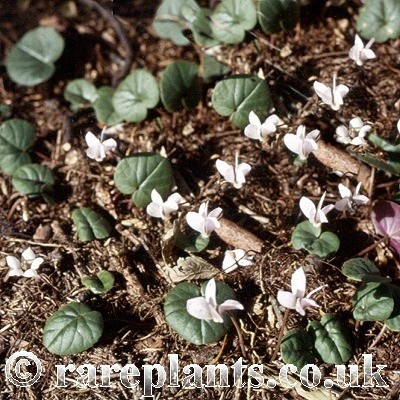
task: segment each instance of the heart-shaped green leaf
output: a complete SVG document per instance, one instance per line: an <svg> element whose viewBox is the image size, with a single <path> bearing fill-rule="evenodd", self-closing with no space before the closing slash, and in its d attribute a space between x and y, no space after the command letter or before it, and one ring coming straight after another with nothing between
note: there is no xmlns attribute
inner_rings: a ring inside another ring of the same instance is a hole
<svg viewBox="0 0 400 400"><path fill-rule="evenodd" d="M97 98L93 104L97 120L107 125L114 125L121 122L123 119L115 109L112 103L112 98L115 92L113 88L109 86L101 86L97 91Z"/></svg>
<svg viewBox="0 0 400 400"><path fill-rule="evenodd" d="M17 83L28 86L34 86L47 80L53 75L55 68L54 63L61 55L64 49L64 38L52 28L48 27L39 27L26 33L13 47L6 61L7 72L12 80Z"/></svg>
<svg viewBox="0 0 400 400"><path fill-rule="evenodd" d="M282 30L290 30L294 28L299 20L300 14L300 10L299 3L295 0L260 0L258 3L258 20L263 31L269 34L278 32Z"/></svg>
<svg viewBox="0 0 400 400"><path fill-rule="evenodd" d="M67 84L64 91L64 98L71 103L71 110L77 110L81 104L94 103L98 96L96 88L93 84L85 79L75 79Z"/></svg>
<svg viewBox="0 0 400 400"><path fill-rule="evenodd" d="M367 0L364 7L361 8L357 25L357 30L363 38L368 39L375 38L376 42L381 43L386 41L391 38L394 39L400 37L400 2L397 0Z"/></svg>
<svg viewBox="0 0 400 400"><path fill-rule="evenodd" d="M98 213L95 211L85 207L82 207L73 211L71 216L78 234L79 240L84 241L89 241L95 239L104 239L109 237L112 229L108 221Z"/></svg>
<svg viewBox="0 0 400 400"><path fill-rule="evenodd" d="M383 277L380 271L373 262L367 259L363 258L354 258L347 261L343 263L342 269L342 273L347 277L356 281L369 282L389 282L390 278Z"/></svg>
<svg viewBox="0 0 400 400"><path fill-rule="evenodd" d="M212 95L212 104L215 110L222 116L230 116L230 120L239 128L243 128L250 122L248 121L250 111L254 111L258 115L261 120L267 117L272 104L270 93L267 83L263 80L255 76L241 75L225 78L216 85Z"/></svg>
<svg viewBox="0 0 400 400"><path fill-rule="evenodd" d="M54 184L54 180L52 172L49 168L38 164L25 164L13 172L12 183L16 190L29 197L36 197L40 195L49 196L52 191L52 185Z"/></svg>
<svg viewBox="0 0 400 400"><path fill-rule="evenodd" d="M164 106L169 112L177 111L183 108L192 108L196 106L201 97L201 90L200 81L198 75L198 65L192 62L183 60L179 60L170 64L165 70L162 76L160 84L161 95L161 99Z"/></svg>
<svg viewBox="0 0 400 400"><path fill-rule="evenodd" d="M131 73L120 83L113 96L112 103L115 110L118 110L118 114L126 121L137 122L144 120L147 115L147 110L156 106L159 100L159 92L157 82L154 76L142 69L138 69Z"/></svg>
<svg viewBox="0 0 400 400"><path fill-rule="evenodd" d="M342 324L338 318L331 314L325 314L320 321L313 321L308 324L307 329L313 338L315 349L318 355L324 362L332 364L343 364L349 360L352 356L351 335L350 329Z"/></svg>
<svg viewBox="0 0 400 400"><path fill-rule="evenodd" d="M231 322L229 316L225 314L223 315L224 323L217 323L212 320L205 320L196 318L189 314L186 307L188 300L202 295L201 290L196 284L184 282L177 285L169 292L165 300L164 307L165 318L169 326L179 334L183 338L196 345L214 342L220 339L231 327ZM234 291L227 285L216 281L216 296L217 304L222 304L225 300L232 299L236 299Z"/></svg>
<svg viewBox="0 0 400 400"><path fill-rule="evenodd" d="M35 138L35 131L31 124L23 120L17 119L11 119L0 125L0 168L5 174L12 175L16 169L26 164L31 163L31 158L26 152L30 149L34 142Z"/></svg>
<svg viewBox="0 0 400 400"><path fill-rule="evenodd" d="M281 343L280 348L281 354L283 361L287 364L292 364L296 366L298 374L306 364L314 364L315 358L314 353L314 349L312 337L306 330L302 329L294 329L287 332L284 336Z"/></svg>
<svg viewBox="0 0 400 400"><path fill-rule="evenodd" d="M95 294L105 293L111 290L114 285L115 278L113 274L106 270L102 270L95 276L85 276L81 278L81 283Z"/></svg>
<svg viewBox="0 0 400 400"><path fill-rule="evenodd" d="M321 228L313 226L309 221L304 221L297 225L291 236L291 243L296 250L304 248L309 252L325 259L337 252L340 245L340 242L336 234L330 232L323 232L321 235Z"/></svg>
<svg viewBox="0 0 400 400"><path fill-rule="evenodd" d="M43 342L45 347L52 353L59 355L69 355L79 353L91 347L98 341L102 334L103 330L103 319L101 314L96 311L92 311L89 307L81 303L76 302L64 305L47 320L44 329L44 333Z"/></svg>
<svg viewBox="0 0 400 400"><path fill-rule="evenodd" d="M11 107L6 104L0 104L0 117L7 118L9 118L11 115Z"/></svg>
<svg viewBox="0 0 400 400"><path fill-rule="evenodd" d="M137 153L120 161L117 166L114 175L115 184L120 191L125 194L132 194L132 199L137 207L146 207L151 201L151 191L155 188L164 199L170 194L174 183L172 167L167 158L155 153Z"/></svg>
<svg viewBox="0 0 400 400"><path fill-rule="evenodd" d="M388 319L392 313L394 306L394 302L392 294L388 284L376 283L367 283L359 287L353 298L354 309L353 314L357 320L368 321L375 321Z"/></svg>
<svg viewBox="0 0 400 400"><path fill-rule="evenodd" d="M190 26L184 16L186 9L190 9L195 13L199 12L200 8L195 0L164 0L157 10L154 22L153 23L153 27L159 36L166 39L171 39L175 44L183 46L190 43L188 39L183 35L182 31L189 28Z"/></svg>
<svg viewBox="0 0 400 400"><path fill-rule="evenodd" d="M400 332L400 289L399 287L392 284L388 284L390 290L391 290L393 301L394 299L394 305L393 310L390 316L385 322L385 323L389 329L396 332Z"/></svg>
<svg viewBox="0 0 400 400"><path fill-rule="evenodd" d="M190 232L183 232L179 231L176 233L175 244L177 247L189 253L195 253L199 252L203 250L208 246L209 242L209 237L204 237L199 233L195 231L191 230Z"/></svg>
<svg viewBox="0 0 400 400"><path fill-rule="evenodd" d="M216 77L227 74L230 70L230 68L226 65L220 62L215 58L209 55L205 54L204 61L204 66L203 77L207 79L208 78Z"/></svg>
<svg viewBox="0 0 400 400"><path fill-rule="evenodd" d="M230 44L239 43L243 41L246 31L252 29L255 25L257 21L257 13L253 0L223 0L216 8L211 17L212 21L212 36L223 43Z"/></svg>

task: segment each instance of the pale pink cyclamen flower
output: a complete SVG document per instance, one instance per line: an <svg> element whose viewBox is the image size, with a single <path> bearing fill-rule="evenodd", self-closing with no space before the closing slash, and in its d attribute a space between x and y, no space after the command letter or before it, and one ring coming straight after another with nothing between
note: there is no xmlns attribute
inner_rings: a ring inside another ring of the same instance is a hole
<svg viewBox="0 0 400 400"><path fill-rule="evenodd" d="M250 172L251 168L250 164L244 163L239 163L239 156L237 152L235 156L235 161L234 165L231 165L226 162L219 159L216 160L216 167L218 171L223 177L226 181L232 184L236 189L240 189L246 181L246 175Z"/></svg>
<svg viewBox="0 0 400 400"><path fill-rule="evenodd" d="M340 211L344 211L348 210L353 211L357 206L367 204L369 201L368 197L364 195L360 195L359 193L361 186L361 182L359 182L355 189L354 194L351 193L350 189L342 184L338 185L339 192L342 198L335 203L334 207Z"/></svg>
<svg viewBox="0 0 400 400"><path fill-rule="evenodd" d="M326 215L336 206L332 205L328 205L322 208L323 203L326 195L326 191L320 198L317 208L315 205L309 198L303 196L300 200L300 208L303 213L308 219L315 227L319 227L323 223L327 223L328 221Z"/></svg>
<svg viewBox="0 0 400 400"><path fill-rule="evenodd" d="M218 220L222 215L222 208L218 207L208 213L208 201L201 204L199 208L199 212L188 212L186 216L186 220L189 226L196 231L200 232L203 237L209 237L212 231L216 229L220 228L220 223Z"/></svg>
<svg viewBox="0 0 400 400"><path fill-rule="evenodd" d="M108 151L113 151L118 146L115 140L111 138L103 141L102 140L104 129L99 140L93 133L89 132L85 135L85 140L88 146L86 153L88 157L95 160L99 162L103 161Z"/></svg>
<svg viewBox="0 0 400 400"><path fill-rule="evenodd" d="M321 82L315 81L313 85L315 92L319 96L323 103L329 105L332 109L336 111L340 109L343 104L343 98L348 94L349 88L345 85L341 84L336 87L336 73L333 76L333 84L332 88L329 87Z"/></svg>
<svg viewBox="0 0 400 400"><path fill-rule="evenodd" d="M349 130L345 125L341 125L336 128L336 135L337 135L336 139L339 143L355 145L366 145L367 143L365 137L370 130L372 126L366 125L365 126L360 117L357 117L350 120L349 125Z"/></svg>
<svg viewBox="0 0 400 400"><path fill-rule="evenodd" d="M231 272L235 270L240 266L249 266L253 264L253 256L248 254L245 250L241 249L237 249L233 250L227 250L223 259L222 268L225 273Z"/></svg>
<svg viewBox="0 0 400 400"><path fill-rule="evenodd" d="M315 301L310 299L312 295L324 287L325 286L321 286L313 290L305 297L306 285L306 277L302 267L301 267L292 274L291 283L291 288L292 292L283 291L279 290L277 295L277 299L280 304L285 307L289 309L295 309L300 315L305 316L305 309L309 307L320 307Z"/></svg>
<svg viewBox="0 0 400 400"><path fill-rule="evenodd" d="M212 320L217 323L224 323L223 314L230 310L243 310L244 308L242 304L236 300L228 299L218 306L216 298L216 283L214 279L210 279L205 288L205 295L187 300L187 304L186 307L189 314L198 319L208 320Z"/></svg>
<svg viewBox="0 0 400 400"><path fill-rule="evenodd" d="M171 194L165 202L163 200L161 196L156 189L152 189L151 196L152 202L147 205L146 210L147 214L153 217L165 219L168 218L171 213L178 210L179 205L185 201L180 194L176 193Z"/></svg>
<svg viewBox="0 0 400 400"><path fill-rule="evenodd" d="M319 136L319 130L314 130L306 135L306 127L303 125L299 125L295 134L297 135L289 133L285 135L283 139L286 146L289 150L299 155L299 158L303 160L307 159L308 155L319 148L316 142Z"/></svg>
<svg viewBox="0 0 400 400"><path fill-rule="evenodd" d="M354 44L349 51L349 58L355 61L358 66L362 66L364 62L370 59L376 58L375 52L370 49L375 40L373 37L364 47L364 44L360 37L356 34L355 38L355 42Z"/></svg>
<svg viewBox="0 0 400 400"><path fill-rule="evenodd" d="M274 114L268 117L262 125L258 116L252 111L249 114L249 120L250 124L247 125L244 131L244 135L252 139L262 141L266 139L273 134L276 130L276 128L280 121L278 116Z"/></svg>
<svg viewBox="0 0 400 400"><path fill-rule="evenodd" d="M7 276L14 276L33 277L38 275L37 271L40 265L43 263L44 259L36 256L32 249L29 247L21 253L21 261L17 258L13 256L6 256L6 262L10 270Z"/></svg>

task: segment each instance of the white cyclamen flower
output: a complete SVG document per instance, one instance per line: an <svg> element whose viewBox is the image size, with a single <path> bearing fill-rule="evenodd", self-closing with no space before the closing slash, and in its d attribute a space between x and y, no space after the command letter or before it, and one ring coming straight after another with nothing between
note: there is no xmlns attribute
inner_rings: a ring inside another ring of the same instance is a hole
<svg viewBox="0 0 400 400"><path fill-rule="evenodd" d="M350 189L343 185L344 184L339 184L338 187L342 199L337 201L334 206L337 210L342 211L350 210L353 211L357 206L367 204L369 200L367 196L358 194L360 190L361 186L361 182L359 182L355 190L353 195L350 190Z"/></svg>
<svg viewBox="0 0 400 400"><path fill-rule="evenodd" d="M336 87L336 74L334 74L333 79L333 87L331 88L320 82L316 81L314 82L313 86L316 93L319 96L323 103L329 105L332 109L336 111L340 109L343 104L343 98L348 94L349 88L345 85L341 84Z"/></svg>
<svg viewBox="0 0 400 400"><path fill-rule="evenodd" d="M212 231L216 229L220 228L220 223L218 220L222 215L222 208L218 207L208 213L208 201L201 204L199 208L199 212L188 212L186 216L186 220L189 226L196 231L200 232L203 237L209 237Z"/></svg>
<svg viewBox="0 0 400 400"><path fill-rule="evenodd" d="M165 202L164 202L161 196L154 188L151 193L151 197L152 201L146 208L147 214L153 217L157 218L161 218L163 219L168 218L171 213L178 210L179 204L183 203L184 199L177 193L171 194Z"/></svg>
<svg viewBox="0 0 400 400"><path fill-rule="evenodd" d="M100 162L106 157L106 152L114 150L118 146L115 140L111 138L103 141L99 140L95 135L89 132L85 135L85 140L88 146L88 148L86 151L87 156L90 158Z"/></svg>
<svg viewBox="0 0 400 400"><path fill-rule="evenodd" d="M226 162L219 159L216 160L216 167L218 171L223 177L226 181L233 184L236 189L240 189L246 181L245 176L250 172L251 168L250 164L244 163L238 163L239 157L236 152L235 159L235 164L231 165Z"/></svg>
<svg viewBox="0 0 400 400"><path fill-rule="evenodd" d="M10 270L7 276L17 276L30 277L37 276L38 274L37 270L42 263L43 263L44 259L40 257L36 257L32 249L29 247L25 250L24 250L21 256L21 261L13 256L6 256L6 262Z"/></svg>
<svg viewBox="0 0 400 400"><path fill-rule="evenodd" d="M303 213L308 219L315 227L319 227L323 223L327 223L328 221L326 215L336 206L332 205L328 205L322 208L322 205L325 198L326 193L325 191L323 195L322 195L317 207L315 205L309 198L303 196L300 200L300 208Z"/></svg>
<svg viewBox="0 0 400 400"><path fill-rule="evenodd" d="M397 123L397 129L400 134L400 118Z"/></svg>
<svg viewBox="0 0 400 400"><path fill-rule="evenodd" d="M364 47L364 44L360 37L356 34L355 38L355 42L354 44L349 51L349 58L355 61L358 66L362 66L364 62L370 59L376 58L375 52L370 49L375 40L373 37Z"/></svg>
<svg viewBox="0 0 400 400"><path fill-rule="evenodd" d="M217 323L223 323L223 313L230 310L244 310L243 305L239 302L235 300L229 299L225 301L220 305L217 304L216 295L216 284L214 279L210 279L205 288L205 295L187 300L187 305L186 307L189 314L198 319L208 320L212 320Z"/></svg>
<svg viewBox="0 0 400 400"><path fill-rule="evenodd" d="M324 286L319 287L310 292L307 296L305 296L306 286L306 277L303 268L298 268L293 274L291 280L291 288L292 292L283 291L279 290L277 295L277 299L280 304L285 307L291 309L295 309L300 315L305 316L305 309L309 307L320 307L315 301L310 299L312 295L324 287Z"/></svg>
<svg viewBox="0 0 400 400"><path fill-rule="evenodd" d="M241 249L237 249L233 250L226 250L222 265L222 269L227 273L231 272L235 270L240 266L249 266L253 264L253 255L248 255L246 251Z"/></svg>
<svg viewBox="0 0 400 400"><path fill-rule="evenodd" d="M285 135L283 139L286 146L289 150L299 155L299 158L303 160L307 159L308 155L312 152L318 149L316 141L319 136L319 130L314 130L306 135L306 127L303 125L299 125L296 132L296 135L290 133Z"/></svg>
<svg viewBox="0 0 400 400"><path fill-rule="evenodd" d="M350 120L349 125L349 130L345 125L341 125L336 128L336 133L337 137L336 139L339 143L355 145L366 145L367 143L365 139L366 134L371 130L371 126L363 124L361 118L357 117Z"/></svg>
<svg viewBox="0 0 400 400"><path fill-rule="evenodd" d="M249 114L249 120L250 124L247 125L244 131L245 136L249 137L249 138L261 141L267 138L276 131L276 127L280 121L278 116L274 114L268 117L262 125L261 122L257 115L252 111Z"/></svg>

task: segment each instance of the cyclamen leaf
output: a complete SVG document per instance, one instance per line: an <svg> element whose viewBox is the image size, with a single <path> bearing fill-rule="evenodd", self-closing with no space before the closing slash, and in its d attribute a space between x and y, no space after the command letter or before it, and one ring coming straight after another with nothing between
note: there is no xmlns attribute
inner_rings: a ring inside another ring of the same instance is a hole
<svg viewBox="0 0 400 400"><path fill-rule="evenodd" d="M314 346L320 358L325 362L331 364L344 364L351 358L352 354L351 338L350 329L344 326L338 318L331 314L325 314L322 318L320 322L316 321L310 322L307 327L308 332L314 337Z"/></svg>
<svg viewBox="0 0 400 400"><path fill-rule="evenodd" d="M49 195L52 189L54 182L52 171L46 167L38 164L26 164L19 168L13 173L12 182L13 186L21 193L30 197L36 197L40 195Z"/></svg>
<svg viewBox="0 0 400 400"><path fill-rule="evenodd" d="M96 88L93 84L85 79L75 79L67 84L64 91L64 98L71 103L71 107L74 111L82 104L90 103L94 103L98 96Z"/></svg>
<svg viewBox="0 0 400 400"><path fill-rule="evenodd" d="M39 27L26 33L13 47L6 61L7 72L13 81L22 85L33 86L48 80L53 74L55 70L54 62L60 57L64 49L64 39L59 33L52 28L48 27Z"/></svg>
<svg viewBox="0 0 400 400"><path fill-rule="evenodd" d="M393 299L394 301L394 305L393 310L390 316L385 322L385 323L389 329L396 332L400 332L400 289L399 287L392 284L389 284L388 286L392 294Z"/></svg>
<svg viewBox="0 0 400 400"><path fill-rule="evenodd" d="M230 120L239 128L243 128L249 123L248 118L250 111L254 111L258 115L261 120L267 118L272 103L269 89L267 83L263 80L255 76L245 75L238 75L223 80L216 85L212 95L212 104L217 113L223 116L230 116Z"/></svg>
<svg viewBox="0 0 400 400"><path fill-rule="evenodd" d="M284 336L281 343L280 348L281 354L283 361L287 364L292 364L296 366L298 372L307 364L314 364L315 359L314 352L314 347L312 337L306 330L294 329L287 332Z"/></svg>
<svg viewBox="0 0 400 400"><path fill-rule="evenodd" d="M43 344L50 352L59 355L69 355L79 353L91 347L98 341L102 334L103 330L103 319L101 314L96 311L92 311L89 307L81 303L75 302L63 306L50 317L46 322L44 329Z"/></svg>
<svg viewBox="0 0 400 400"><path fill-rule="evenodd" d="M11 175L20 167L31 162L30 156L26 153L33 145L35 138L35 131L31 124L21 119L11 119L0 125L0 169L6 174Z"/></svg>
<svg viewBox="0 0 400 400"><path fill-rule="evenodd" d="M171 165L167 158L155 153L138 153L120 160L117 166L114 175L115 184L120 191L125 194L132 194L132 199L137 207L146 207L151 201L151 192L154 188L164 198L168 197L174 184L173 173Z"/></svg>
<svg viewBox="0 0 400 400"><path fill-rule="evenodd" d="M212 320L204 320L196 318L189 314L186 307L187 301L192 298L198 297L202 295L200 287L192 283L185 282L177 285L169 292L165 300L164 307L164 312L166 320L169 326L179 334L183 338L197 345L210 343L218 340L231 328L232 324L228 315L226 314L223 315L224 323L217 323ZM216 282L216 298L218 305L229 299L237 299L234 292L227 284Z"/></svg>
<svg viewBox="0 0 400 400"><path fill-rule="evenodd" d="M290 30L295 28L300 16L300 10L299 3L295 0L260 0L258 3L258 20L264 32L269 34L278 32L282 30Z"/></svg>
<svg viewBox="0 0 400 400"><path fill-rule="evenodd" d="M220 62L215 58L209 55L205 54L204 61L204 68L203 77L207 79L208 78L216 77L227 74L230 70L230 68L226 65Z"/></svg>
<svg viewBox="0 0 400 400"><path fill-rule="evenodd" d="M108 221L103 217L95 211L85 207L82 207L73 211L71 216L75 226L78 234L79 240L84 241L89 241L95 239L104 239L109 237L112 229Z"/></svg>
<svg viewBox="0 0 400 400"><path fill-rule="evenodd" d="M105 293L111 290L114 285L115 278L113 274L106 270L102 270L95 276L85 276L81 278L81 283L95 294Z"/></svg>
<svg viewBox="0 0 400 400"><path fill-rule="evenodd" d="M115 91L112 87L108 86L101 86L97 91L97 97L93 105L95 112L97 120L107 125L114 125L124 120L115 109L112 103L112 98Z"/></svg>
<svg viewBox="0 0 400 400"><path fill-rule="evenodd" d="M389 282L390 278L383 277L380 271L373 262L367 259L363 258L354 258L347 261L343 263L342 269L342 273L347 277L354 280L358 281L367 282Z"/></svg>
<svg viewBox="0 0 400 400"><path fill-rule="evenodd" d="M353 298L354 309L353 314L357 320L366 321L375 321L388 319L392 313L394 306L394 301L389 287L387 284L375 283L367 283L358 288Z"/></svg>
<svg viewBox="0 0 400 400"><path fill-rule="evenodd" d="M400 205L390 201L386 201L377 201L373 206L371 216L372 221L374 226L377 233L384 236L388 236L389 240L389 246L394 250L398 257L400 257Z"/></svg>

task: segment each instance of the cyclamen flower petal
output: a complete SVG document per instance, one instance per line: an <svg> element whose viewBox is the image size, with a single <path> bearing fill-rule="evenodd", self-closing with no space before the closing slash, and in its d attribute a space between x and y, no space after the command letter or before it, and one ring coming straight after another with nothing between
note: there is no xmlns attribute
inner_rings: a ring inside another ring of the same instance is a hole
<svg viewBox="0 0 400 400"><path fill-rule="evenodd" d="M11 271L8 272L8 276L17 276L32 277L38 275L37 270L44 261L44 259L40 257L36 257L36 256L32 249L29 247L24 250L22 254L21 253L22 262L13 256L6 256L6 262ZM25 270L22 268L29 265L29 268Z"/></svg>
<svg viewBox="0 0 400 400"><path fill-rule="evenodd" d="M323 195L322 195L317 207L315 207L314 203L308 198L303 196L300 200L300 208L303 213L308 219L315 227L319 227L323 223L327 223L328 221L325 215L330 212L336 206L332 205L328 205L322 208L322 205L325 198L326 193L325 191Z"/></svg>
<svg viewBox="0 0 400 400"><path fill-rule="evenodd" d="M323 103L329 105L332 109L336 111L340 109L343 104L343 98L348 94L349 88L345 85L339 84L341 85L336 86L336 74L333 77L333 84L332 88L329 87L321 82L315 81L313 85L315 92L319 96Z"/></svg>
<svg viewBox="0 0 400 400"><path fill-rule="evenodd" d="M369 202L368 197L358 194L360 190L361 186L361 182L359 182L353 194L351 192L347 187L341 184L338 185L339 192L342 198L336 202L334 207L339 211L354 210L357 206L365 204Z"/></svg>
<svg viewBox="0 0 400 400"><path fill-rule="evenodd" d="M250 172L251 168L250 164L244 163L238 163L238 154L236 154L235 159L235 163L233 166L219 159L216 160L216 167L218 171L224 178L227 182L232 183L235 188L240 189L246 181L246 175Z"/></svg>
<svg viewBox="0 0 400 400"><path fill-rule="evenodd" d="M349 125L349 130L343 125L338 126L336 129L337 138L336 138L338 142L345 144L358 145L366 145L367 143L364 138L369 131L371 130L371 126L365 125L359 117L357 117L350 120Z"/></svg>
<svg viewBox="0 0 400 400"><path fill-rule="evenodd" d="M201 233L202 237L209 237L212 231L220 227L220 223L218 220L222 215L222 209L218 207L209 213L208 212L208 201L200 205L198 213L194 212L188 212L186 216L186 220L189 226L193 229Z"/></svg>
<svg viewBox="0 0 400 400"><path fill-rule="evenodd" d="M268 117L262 125L258 116L252 111L249 114L249 120L250 124L247 125L244 131L245 136L255 140L259 140L261 141L265 139L276 131L276 127L280 121L278 117L274 114Z"/></svg>
<svg viewBox="0 0 400 400"><path fill-rule="evenodd" d="M319 130L314 130L309 133L305 136L305 129L306 129L304 125L299 125L296 132L296 135L290 133L285 135L283 139L285 144L288 149L294 153L299 155L299 158L303 160L307 159L308 155L319 148L316 141L319 136Z"/></svg>
<svg viewBox="0 0 400 400"><path fill-rule="evenodd" d="M309 307L320 307L315 301L310 299L312 295L324 287L324 286L319 287L310 292L305 298L306 282L306 277L303 268L298 268L293 274L291 280L291 292L283 291L279 290L277 294L277 299L280 304L285 307L291 309L295 309L300 315L305 316L305 309Z"/></svg>
<svg viewBox="0 0 400 400"><path fill-rule="evenodd" d="M108 139L102 142L94 135L89 131L85 136L85 140L88 146L88 148L86 151L87 156L90 158L100 162L106 157L106 152L113 150L117 147L117 142L113 139Z"/></svg>
<svg viewBox="0 0 400 400"><path fill-rule="evenodd" d="M239 249L233 250L227 250L224 257L223 261L222 266L223 271L227 273L231 272L235 270L240 266L248 266L253 264L253 256L247 254L245 250Z"/></svg>
<svg viewBox="0 0 400 400"><path fill-rule="evenodd" d="M349 53L349 58L355 61L358 66L362 66L364 62L370 59L376 58L375 54L370 48L376 39L372 38L364 47L364 44L360 37L356 34L355 38L355 42L354 45L350 48Z"/></svg>
<svg viewBox="0 0 400 400"><path fill-rule="evenodd" d="M146 208L147 214L153 217L157 218L161 218L165 219L173 212L178 210L179 204L185 201L177 192L169 196L167 200L164 202L161 196L154 188L151 193L151 197L152 201Z"/></svg>

